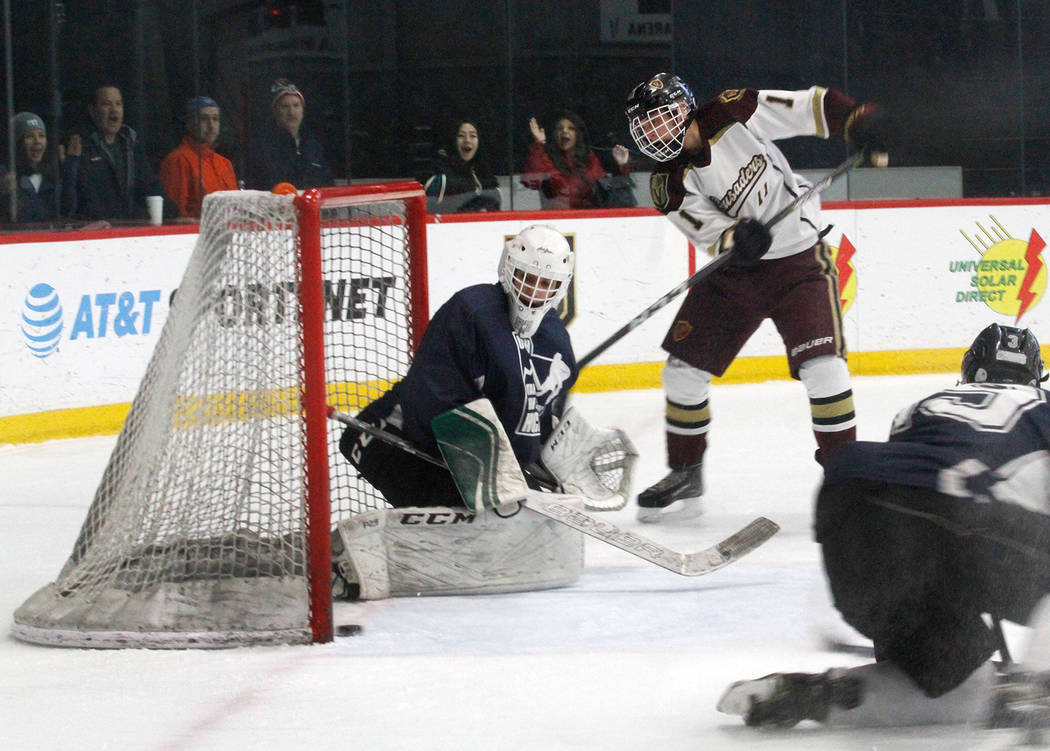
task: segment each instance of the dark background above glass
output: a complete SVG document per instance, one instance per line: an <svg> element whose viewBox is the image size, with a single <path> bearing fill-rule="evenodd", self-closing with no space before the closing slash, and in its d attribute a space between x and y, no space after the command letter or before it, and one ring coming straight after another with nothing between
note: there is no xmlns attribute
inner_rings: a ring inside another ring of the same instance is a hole
<svg viewBox="0 0 1050 751"><path fill-rule="evenodd" d="M155 164L181 139L183 102L199 91L220 101L224 127L220 148L244 175L249 137L268 118L269 84L280 75L295 81L306 97L306 124L323 142L339 180L411 178L426 180L436 149L450 145L459 118L477 119L482 153L497 174L520 173L532 115L548 126L556 112L568 107L582 115L601 158L615 142L630 145L621 108L630 89L656 71L673 69L690 82L701 101L729 87L800 89L815 83L840 88L856 98L882 102L892 114L890 141L893 166L962 166L965 196L1045 195L1050 189L1050 122L1047 98L1050 69L1050 9L1044 0L737 0L694 2L662 0L502 0L498 2L400 0L306 2L215 0L100 0L95 2L11 0L9 106L43 115L53 142L85 119L84 103L96 83L109 80L123 87L126 122L140 133ZM831 168L847 153L840 140L797 139L781 145L797 169ZM633 154L632 167L643 172L652 166Z"/></svg>

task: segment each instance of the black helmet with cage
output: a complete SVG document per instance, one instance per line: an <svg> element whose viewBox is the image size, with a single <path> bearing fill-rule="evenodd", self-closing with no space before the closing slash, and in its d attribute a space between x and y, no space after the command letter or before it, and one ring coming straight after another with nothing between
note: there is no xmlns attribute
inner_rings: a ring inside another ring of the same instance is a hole
<svg viewBox="0 0 1050 751"><path fill-rule="evenodd" d="M961 373L963 383L978 383L983 382L1037 385L1045 379L1039 342L1030 330L992 323L980 332L962 358Z"/></svg>
<svg viewBox="0 0 1050 751"><path fill-rule="evenodd" d="M678 76L662 72L635 86L628 98L625 110L631 135L641 152L652 159L663 162L669 161L681 153L684 143L685 133L696 111L696 100L689 86Z"/></svg>

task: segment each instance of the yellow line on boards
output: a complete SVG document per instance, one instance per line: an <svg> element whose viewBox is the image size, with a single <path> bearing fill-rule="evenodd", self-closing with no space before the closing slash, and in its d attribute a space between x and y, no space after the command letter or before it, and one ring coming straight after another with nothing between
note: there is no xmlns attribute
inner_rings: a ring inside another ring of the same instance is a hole
<svg viewBox="0 0 1050 751"><path fill-rule="evenodd" d="M57 439L95 435L110 435L119 432L130 407L129 403L74 408L0 417L0 444L22 444ZM965 348L879 351L851 353L848 358L850 371L854 376L877 375L899 375L958 371ZM588 366L581 374L575 388L581 392L600 392L659 388L663 362L636 363ZM786 357L782 356L738 357L723 377L715 379L715 383L746 383L789 379ZM335 388L330 387L330 397L343 402L347 397L338 398ZM1043 350L1044 360L1050 359L1050 346ZM378 396L376 389L371 387L371 392Z"/></svg>
<svg viewBox="0 0 1050 751"><path fill-rule="evenodd" d="M848 354L850 374L857 376L870 375L898 375L957 371L966 348L942 349L861 352ZM574 389L583 392L595 392L637 389L660 388L660 376L663 366L662 362L588 366L581 374ZM715 384L751 383L772 380L785 380L790 378L786 358L781 356L739 357L722 377L714 379Z"/></svg>
<svg viewBox="0 0 1050 751"><path fill-rule="evenodd" d="M42 442L47 440L85 436L115 434L121 430L131 403L64 409L10 416L0 418L0 444L18 444Z"/></svg>

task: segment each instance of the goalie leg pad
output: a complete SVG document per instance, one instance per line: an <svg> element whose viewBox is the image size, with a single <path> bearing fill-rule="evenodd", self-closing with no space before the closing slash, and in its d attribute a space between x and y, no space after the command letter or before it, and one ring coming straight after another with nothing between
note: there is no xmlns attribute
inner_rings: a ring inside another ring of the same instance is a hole
<svg viewBox="0 0 1050 751"><path fill-rule="evenodd" d="M358 599L383 599L390 596L390 582L384 533L387 510L382 509L359 514L337 524L337 534L332 546L333 567L348 584L358 584L359 590Z"/></svg>
<svg viewBox="0 0 1050 751"><path fill-rule="evenodd" d="M378 599L394 596L490 594L546 589L571 584L579 578L584 563L584 538L570 528L536 514L513 511L510 517L501 516L503 510L477 515L465 508L439 507L409 508L370 511L339 523L338 530L343 549L335 563L344 576L360 585L360 599Z"/></svg>

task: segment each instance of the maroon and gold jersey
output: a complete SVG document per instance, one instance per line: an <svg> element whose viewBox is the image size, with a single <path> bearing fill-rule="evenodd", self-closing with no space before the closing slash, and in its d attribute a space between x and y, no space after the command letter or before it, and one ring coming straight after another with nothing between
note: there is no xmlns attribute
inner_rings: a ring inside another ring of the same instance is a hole
<svg viewBox="0 0 1050 751"><path fill-rule="evenodd" d="M747 217L766 222L810 186L804 179L795 174L774 141L799 136L827 137L839 133L854 101L834 90L816 86L800 91L737 89L725 91L699 108L696 117L703 143L700 153L683 152L675 160L659 165L652 175L650 187L654 203L697 247L713 253L722 232L739 218ZM814 197L772 229L772 246L762 259L783 258L814 247L822 229L818 197Z"/></svg>

